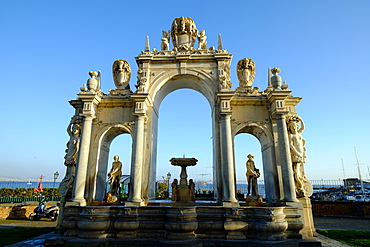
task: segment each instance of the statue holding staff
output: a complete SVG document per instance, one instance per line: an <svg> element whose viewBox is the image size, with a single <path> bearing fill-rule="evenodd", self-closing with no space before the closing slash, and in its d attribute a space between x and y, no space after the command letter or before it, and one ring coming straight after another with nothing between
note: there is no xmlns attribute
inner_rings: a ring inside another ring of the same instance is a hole
<svg viewBox="0 0 370 247"><path fill-rule="evenodd" d="M254 156L255 155L250 154L246 157L248 157L248 159L246 163L246 170L247 168L246 174L248 185L248 192L247 197L248 195L249 197L251 188L252 188L252 196L258 196L258 189L257 178L261 177L260 176L259 169L256 168L253 160Z"/></svg>
<svg viewBox="0 0 370 247"><path fill-rule="evenodd" d="M110 193L115 196L119 196L120 192L119 190L120 186L120 179L122 175L122 164L119 160L119 156L115 154L114 158L114 162L112 163L112 167L109 173L108 174L108 179L110 179Z"/></svg>

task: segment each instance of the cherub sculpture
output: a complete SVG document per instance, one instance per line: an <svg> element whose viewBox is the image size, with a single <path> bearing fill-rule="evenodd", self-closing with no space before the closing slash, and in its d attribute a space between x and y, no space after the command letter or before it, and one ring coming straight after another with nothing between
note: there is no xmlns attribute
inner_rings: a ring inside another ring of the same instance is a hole
<svg viewBox="0 0 370 247"><path fill-rule="evenodd" d="M198 36L198 49L207 49L207 40L206 42L207 36L205 36L205 30L201 30L199 35Z"/></svg>
<svg viewBox="0 0 370 247"><path fill-rule="evenodd" d="M170 31L166 32L168 31L163 30L162 33L163 37L161 39L162 41L161 46L161 50L164 51L169 50L170 35Z"/></svg>

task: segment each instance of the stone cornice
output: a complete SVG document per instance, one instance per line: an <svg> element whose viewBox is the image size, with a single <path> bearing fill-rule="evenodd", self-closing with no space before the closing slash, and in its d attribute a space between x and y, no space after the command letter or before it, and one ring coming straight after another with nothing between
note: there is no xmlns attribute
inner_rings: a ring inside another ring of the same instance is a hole
<svg viewBox="0 0 370 247"><path fill-rule="evenodd" d="M130 98L124 98L126 99L118 98L105 98L107 99L102 99L99 105L99 107L133 107L134 105L134 101Z"/></svg>

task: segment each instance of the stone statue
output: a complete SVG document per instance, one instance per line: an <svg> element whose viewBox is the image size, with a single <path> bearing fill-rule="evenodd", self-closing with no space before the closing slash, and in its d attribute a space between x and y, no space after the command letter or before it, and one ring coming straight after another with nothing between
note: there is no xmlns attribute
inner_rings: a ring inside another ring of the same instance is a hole
<svg viewBox="0 0 370 247"><path fill-rule="evenodd" d="M205 36L205 30L201 30L199 35L198 36L198 49L207 49L207 40L206 42L207 36Z"/></svg>
<svg viewBox="0 0 370 247"><path fill-rule="evenodd" d="M237 64L237 74L239 82L239 87L250 87L252 84L254 80L256 69L255 64L253 60L249 58L245 58L240 60L239 60Z"/></svg>
<svg viewBox="0 0 370 247"><path fill-rule="evenodd" d="M171 34L172 42L175 51L186 51L193 50L195 41L198 35L198 31L196 28L195 22L190 18L188 17L179 17L174 20L172 24L171 30Z"/></svg>
<svg viewBox="0 0 370 247"><path fill-rule="evenodd" d="M67 132L70 138L66 145L67 146L66 153L64 157L65 160L63 164L67 167L65 176L60 184L59 189L60 194L64 197L68 194L71 195L74 180L77 160L78 156L80 140L82 128L82 117L74 116L71 121L67 128Z"/></svg>
<svg viewBox="0 0 370 247"><path fill-rule="evenodd" d="M174 179L171 185L172 189L172 201L177 201L177 193L178 183L178 179Z"/></svg>
<svg viewBox="0 0 370 247"><path fill-rule="evenodd" d="M193 179L190 179L189 182L189 189L190 199L191 201L195 201L195 182L194 184Z"/></svg>
<svg viewBox="0 0 370 247"><path fill-rule="evenodd" d="M125 60L116 60L113 64L112 69L114 81L115 85L116 85L117 89L124 89L129 90L130 88L129 83L131 75L131 69L129 63Z"/></svg>
<svg viewBox="0 0 370 247"><path fill-rule="evenodd" d="M306 153L305 155L306 148L304 147L305 143L305 139L303 138L301 134L304 130L305 126L303 120L298 116L289 116L287 119L287 125L289 136L289 140L293 170L295 184L297 197L312 196L312 186L305 174L304 170L304 166L306 158ZM298 126L301 122L300 127Z"/></svg>
<svg viewBox="0 0 370 247"><path fill-rule="evenodd" d="M253 159L254 157L254 155L250 154L246 157L248 157L248 159L246 163L246 174L248 185L248 192L247 196L249 196L251 187L252 187L252 196L258 196L258 189L257 178L261 177L260 176L259 169L256 169Z"/></svg>
<svg viewBox="0 0 370 247"><path fill-rule="evenodd" d="M230 81L230 68L226 63L224 66L219 69L219 77L221 89L231 90L232 83Z"/></svg>
<svg viewBox="0 0 370 247"><path fill-rule="evenodd" d="M161 50L166 51L164 50L169 50L169 45L170 35L170 31L167 31L169 32L163 30L162 33L163 36L161 40L162 40L161 46Z"/></svg>
<svg viewBox="0 0 370 247"><path fill-rule="evenodd" d="M122 175L122 164L119 160L119 156L115 154L114 158L114 162L112 163L112 167L109 173L108 174L108 179L110 179L110 191L111 195L115 196L119 196L120 194L119 187L120 189L120 179Z"/></svg>

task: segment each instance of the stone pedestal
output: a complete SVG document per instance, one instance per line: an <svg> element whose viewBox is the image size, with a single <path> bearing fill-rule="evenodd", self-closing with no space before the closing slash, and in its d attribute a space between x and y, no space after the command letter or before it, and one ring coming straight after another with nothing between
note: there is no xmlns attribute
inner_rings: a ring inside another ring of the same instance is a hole
<svg viewBox="0 0 370 247"><path fill-rule="evenodd" d="M300 197L302 198L298 198L299 202L290 202L285 204L288 206L295 207L299 210L297 210L298 215L300 215L300 221L303 222L303 227L304 228L300 229L299 234L301 234L303 239L311 238L316 235L316 231L315 231L313 218L312 211L312 207L310 199L305 197Z"/></svg>
<svg viewBox="0 0 370 247"><path fill-rule="evenodd" d="M258 202L262 203L263 201L263 199L258 195L256 196L247 196L246 198L246 202Z"/></svg>
<svg viewBox="0 0 370 247"><path fill-rule="evenodd" d="M302 209L298 211L301 215L303 219L302 220L304 225L302 230L299 232L302 234L303 238L310 238L317 235L315 230L312 212L312 208L311 201L310 199L306 197L301 197L303 198L298 198L299 201L302 205Z"/></svg>

